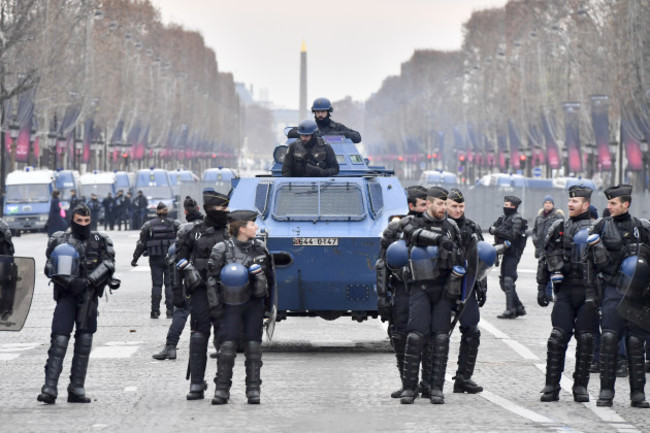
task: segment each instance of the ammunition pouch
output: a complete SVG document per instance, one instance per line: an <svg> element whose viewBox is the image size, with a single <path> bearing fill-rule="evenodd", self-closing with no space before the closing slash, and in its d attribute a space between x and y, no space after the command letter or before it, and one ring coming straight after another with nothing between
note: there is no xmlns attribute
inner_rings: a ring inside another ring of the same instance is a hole
<svg viewBox="0 0 650 433"><path fill-rule="evenodd" d="M550 252L545 254L546 261L548 269L551 273L558 272L562 272L564 267L564 259L562 250L555 250L557 251Z"/></svg>
<svg viewBox="0 0 650 433"><path fill-rule="evenodd" d="M428 259L414 260L409 260L411 274L411 278L418 281L423 280L434 280L440 276L440 272L437 259Z"/></svg>
<svg viewBox="0 0 650 433"><path fill-rule="evenodd" d="M595 265L599 267L608 264L610 260L609 254L606 248L601 241L591 247L592 252L593 256L593 261Z"/></svg>

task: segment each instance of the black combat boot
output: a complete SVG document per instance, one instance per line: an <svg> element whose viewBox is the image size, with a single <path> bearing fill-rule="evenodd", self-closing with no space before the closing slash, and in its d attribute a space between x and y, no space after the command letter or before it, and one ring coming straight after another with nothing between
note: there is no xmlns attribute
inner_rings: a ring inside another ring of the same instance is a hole
<svg viewBox="0 0 650 433"><path fill-rule="evenodd" d="M546 385L542 391L543 394L540 399L543 402L559 401L560 383L562 373L564 369L565 357L568 342L565 334L561 329L554 328L552 331L547 343Z"/></svg>
<svg viewBox="0 0 650 433"><path fill-rule="evenodd" d="M45 382L37 399L38 401L49 404L54 404L58 395L57 385L62 369L62 364L66 353L69 340L68 336L57 334L53 334L51 338L51 345L48 351L48 359L45 366Z"/></svg>
<svg viewBox="0 0 650 433"><path fill-rule="evenodd" d="M473 374L477 358L478 350L480 343L480 331L476 328L472 328L462 333L458 361L458 367L455 378L453 393L465 393L475 394L483 391L483 387L479 385L471 379Z"/></svg>
<svg viewBox="0 0 650 433"><path fill-rule="evenodd" d="M646 402L644 389L646 381L645 375L644 354L644 341L641 337L634 335L629 335L626 339L626 348L628 359L631 406L638 408L650 408L650 403Z"/></svg>
<svg viewBox="0 0 650 433"><path fill-rule="evenodd" d="M151 313L150 315L151 319L158 319L160 316L160 305L162 298L161 296L154 296L152 295Z"/></svg>
<svg viewBox="0 0 650 433"><path fill-rule="evenodd" d="M190 392L186 395L187 400L198 400L204 398L204 392L207 388L207 385L204 379L205 370L207 361L207 351L208 337L204 334L197 332L192 332L190 339L190 356L189 360L190 378Z"/></svg>
<svg viewBox="0 0 650 433"><path fill-rule="evenodd" d="M218 405L227 404L230 396L229 392L232 382L232 372L236 355L237 345L236 341L225 341L221 346L218 352L217 365L217 374L214 380L216 386L214 397L212 400L212 405ZM260 354L260 365L261 363L261 352ZM259 401L259 393L258 395L258 403Z"/></svg>
<svg viewBox="0 0 650 433"><path fill-rule="evenodd" d="M573 396L575 402L589 402L589 395L587 389L590 377L590 371L593 355L593 333L581 333L577 335L576 359L576 363L574 375Z"/></svg>
<svg viewBox="0 0 650 433"><path fill-rule="evenodd" d="M400 381L402 381L402 375L404 363L405 349L406 338L405 334L393 332L391 335L392 346L395 353L397 366L400 378ZM400 398L404 388L403 384L402 382L402 387L398 390L391 392L391 398Z"/></svg>
<svg viewBox="0 0 650 433"><path fill-rule="evenodd" d="M92 348L93 334L89 333L79 333L75 336L74 353L71 366L70 384L67 387L68 395L67 401L71 403L90 403L91 399L86 397L84 387L87 370L89 362L90 353Z"/></svg>
<svg viewBox="0 0 650 433"><path fill-rule="evenodd" d="M449 335L446 333L439 333L434 335L433 344L431 365L432 363L430 387L430 404L444 404L444 400L443 389L448 358L449 346Z"/></svg>
<svg viewBox="0 0 650 433"><path fill-rule="evenodd" d="M613 404L613 399L615 394L616 366L616 361L618 346L618 342L619 338L616 332L605 330L601 336L600 369L600 390L597 402L597 406L611 407Z"/></svg>
<svg viewBox="0 0 650 433"><path fill-rule="evenodd" d="M422 351L421 374L421 378L419 386L419 390L421 393L422 398L430 398L430 389L431 367L431 362L430 362L432 354L431 353L433 344L433 340L427 339L424 343Z"/></svg>
<svg viewBox="0 0 650 433"><path fill-rule="evenodd" d="M263 364L262 357L261 343L254 341L250 341L246 343L245 351L246 389L246 395L248 400L248 404L260 404L260 387L262 382L260 374L260 371Z"/></svg>
<svg viewBox="0 0 650 433"><path fill-rule="evenodd" d="M177 358L176 351L176 346L174 345L167 344L163 349L162 351L156 354L152 355L152 358L158 360L164 360L168 359L170 360L174 360Z"/></svg>
<svg viewBox="0 0 650 433"><path fill-rule="evenodd" d="M502 319L515 319L517 316L517 312L515 304L514 282L511 277L507 277L503 279L502 289L505 293L506 299L506 307L505 311L501 314L496 317Z"/></svg>
<svg viewBox="0 0 650 433"><path fill-rule="evenodd" d="M401 404L412 404L417 396L418 392L417 388L420 364L421 355L424 342L424 337L418 333L412 332L407 335L405 349L404 364L402 372L402 381L404 388L400 400Z"/></svg>

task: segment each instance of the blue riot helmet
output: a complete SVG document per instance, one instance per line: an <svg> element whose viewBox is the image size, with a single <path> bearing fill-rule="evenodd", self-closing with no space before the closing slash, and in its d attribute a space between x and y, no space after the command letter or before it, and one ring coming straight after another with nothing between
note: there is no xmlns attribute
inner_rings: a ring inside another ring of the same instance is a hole
<svg viewBox="0 0 650 433"><path fill-rule="evenodd" d="M408 264L408 248L404 240L397 240L389 245L386 251L386 262L388 266L391 270L396 270L402 268Z"/></svg>
<svg viewBox="0 0 650 433"><path fill-rule="evenodd" d="M75 247L67 243L56 246L50 255L51 271L50 277L55 277L59 276L64 277L70 277L75 278L79 276L80 257L78 252Z"/></svg>
<svg viewBox="0 0 650 433"><path fill-rule="evenodd" d="M412 276L414 280L429 280L434 279L439 276L438 261L438 246L433 246L421 247L417 246L410 249L410 261Z"/></svg>
<svg viewBox="0 0 650 433"><path fill-rule="evenodd" d="M621 265L620 270L624 277L631 278L635 276L637 265L638 256L634 255L626 258L622 261Z"/></svg>
<svg viewBox="0 0 650 433"><path fill-rule="evenodd" d="M587 247L589 235L588 228L583 228L575 234L573 239L575 247L575 251L578 257L574 257L575 262L581 262Z"/></svg>
<svg viewBox="0 0 650 433"><path fill-rule="evenodd" d="M176 247L175 243L172 243L169 248L167 254L165 258L167 265L172 265L175 261L175 257Z"/></svg>
<svg viewBox="0 0 650 433"><path fill-rule="evenodd" d="M477 280L482 280L486 275L489 269L495 264L497 256L497 252L495 247L491 244L482 240L477 243L478 261L478 265Z"/></svg>
<svg viewBox="0 0 650 433"><path fill-rule="evenodd" d="M311 110L312 112L319 111L325 111L332 112L333 108L331 103L329 99L324 97L320 97L316 99L315 99L312 106Z"/></svg>
<svg viewBox="0 0 650 433"><path fill-rule="evenodd" d="M315 134L318 129L318 126L316 122L312 119L306 119L302 121L301 121L298 126L298 134L301 135L311 135Z"/></svg>
<svg viewBox="0 0 650 433"><path fill-rule="evenodd" d="M224 266L220 273L220 278L224 303L230 305L239 305L247 302L250 296L249 284L249 269L238 263L229 263Z"/></svg>

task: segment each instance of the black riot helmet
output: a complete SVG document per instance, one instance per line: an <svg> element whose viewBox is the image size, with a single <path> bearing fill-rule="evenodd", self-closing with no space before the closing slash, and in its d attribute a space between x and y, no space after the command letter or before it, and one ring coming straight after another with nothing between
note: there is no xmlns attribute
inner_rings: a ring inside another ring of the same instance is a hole
<svg viewBox="0 0 650 433"><path fill-rule="evenodd" d="M317 123L312 119L306 119L302 121L301 121L298 126L298 134L301 135L313 135L318 129Z"/></svg>
<svg viewBox="0 0 650 433"><path fill-rule="evenodd" d="M332 112L333 110L332 104L328 98L320 97L314 100L314 101L311 109L312 113L316 111L325 111Z"/></svg>

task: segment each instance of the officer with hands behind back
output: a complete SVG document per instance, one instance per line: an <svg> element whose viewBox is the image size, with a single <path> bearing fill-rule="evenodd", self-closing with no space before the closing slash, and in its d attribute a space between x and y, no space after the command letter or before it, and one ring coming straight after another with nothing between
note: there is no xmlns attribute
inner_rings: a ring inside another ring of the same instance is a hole
<svg viewBox="0 0 650 433"><path fill-rule="evenodd" d="M569 188L569 218L565 220L559 219L552 224L544 241L544 249L538 264L537 280L538 286L538 304L543 307L548 306L550 301L546 289L548 282L552 282L554 290L557 296L551 317L553 329L547 343L546 382L540 401L547 402L559 400L560 382L564 366L566 350L572 335L575 335L577 344L573 391L574 402L589 402L589 395L587 390L593 353L594 331L598 325L598 313L595 296L595 290L587 284L587 269L583 262L587 244L588 231L592 225L589 209L592 190L584 185L574 185Z"/></svg>
<svg viewBox="0 0 650 433"><path fill-rule="evenodd" d="M106 234L90 231L91 216L89 208L83 203L73 209L70 228L65 231L56 232L50 237L46 251L47 260L45 274L54 282L54 299L57 303L54 312L51 334L51 342L45 367L45 382L36 400L49 404L55 403L58 394L57 387L71 332L75 328L74 352L71 367L67 401L73 403L90 403L90 398L86 397L84 386L92 345L93 335L97 329L97 311L98 297L102 296L106 283L112 288L119 288L119 280L111 279L115 269L115 254L112 241Z"/></svg>
<svg viewBox="0 0 650 433"><path fill-rule="evenodd" d="M156 211L157 217L146 222L142 226L131 263L135 267L140 256L147 250L148 255L152 281L151 304L151 319L157 319L160 315L160 305L162 297L162 286L165 286L166 317L171 318L173 313L172 292L169 269L165 261L165 257L170 245L174 243L180 222L167 217L168 213L168 208L163 202L159 202Z"/></svg>
<svg viewBox="0 0 650 433"><path fill-rule="evenodd" d="M215 393L212 404L219 405L228 403L237 344L242 334L245 347L246 395L249 404L260 404L260 396L262 353L261 348L265 303L271 292L275 279L271 256L262 241L255 239L258 226L254 223L258 212L245 210L238 210L230 213L229 231L231 238L216 244L212 250L209 262L208 291L217 295L209 298L211 313L220 318L219 338L220 346L218 351Z"/></svg>

